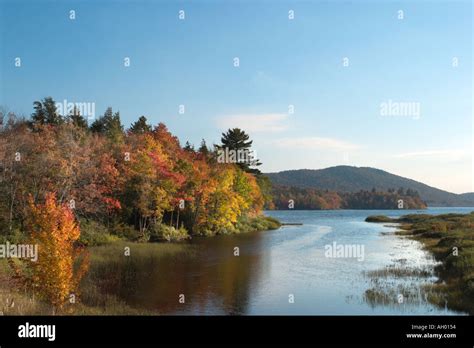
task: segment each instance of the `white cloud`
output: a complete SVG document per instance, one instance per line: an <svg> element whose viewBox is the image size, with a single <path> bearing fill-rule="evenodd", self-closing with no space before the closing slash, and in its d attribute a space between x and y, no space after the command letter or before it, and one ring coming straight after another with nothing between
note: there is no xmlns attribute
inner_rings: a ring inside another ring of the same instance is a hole
<svg viewBox="0 0 474 348"><path fill-rule="evenodd" d="M273 145L284 148L296 148L303 149L322 150L345 151L350 151L355 150L361 148L358 145L332 138L318 137L300 137L296 138L283 138L275 141Z"/></svg>
<svg viewBox="0 0 474 348"><path fill-rule="evenodd" d="M287 119L289 115L276 113L270 113L266 114L241 114L222 116L216 118L217 126L220 128L241 128L247 132L280 132L285 130L288 128Z"/></svg>
<svg viewBox="0 0 474 348"><path fill-rule="evenodd" d="M466 151L458 149L452 149L448 150L431 150L412 152L398 154L393 156L393 157L397 158L416 159L424 158L429 159L443 159L456 160L461 158L467 155Z"/></svg>

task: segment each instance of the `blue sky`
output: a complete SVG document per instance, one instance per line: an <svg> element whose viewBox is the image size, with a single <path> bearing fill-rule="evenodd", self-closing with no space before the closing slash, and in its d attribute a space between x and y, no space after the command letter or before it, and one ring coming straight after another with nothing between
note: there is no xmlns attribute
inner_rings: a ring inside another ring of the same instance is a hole
<svg viewBox="0 0 474 348"><path fill-rule="evenodd" d="M109 106L120 111L123 123L127 126L142 114L152 123L164 122L183 143L187 140L197 145L203 137L210 143L219 142L221 132L230 127L241 127L251 135L264 171L306 168L321 168L341 164L376 167L453 192L473 192L472 51L472 1L234 1L86 1L0 0L0 104L20 114L31 115L33 101L49 95L58 101L95 103L97 117ZM381 114L381 104L390 102L394 105L418 105L419 112ZM185 20L178 19L179 10L185 10ZM130 57L130 67L124 67L124 57ZM69 19L70 9L75 11L76 20ZM15 67L16 57L21 57L21 67ZM240 67L234 67L234 57L239 57ZM185 114L178 113L180 104L185 106ZM288 19L290 9L294 11L294 19ZM289 113L289 105L293 105L294 113ZM346 56L349 64L343 65Z"/></svg>

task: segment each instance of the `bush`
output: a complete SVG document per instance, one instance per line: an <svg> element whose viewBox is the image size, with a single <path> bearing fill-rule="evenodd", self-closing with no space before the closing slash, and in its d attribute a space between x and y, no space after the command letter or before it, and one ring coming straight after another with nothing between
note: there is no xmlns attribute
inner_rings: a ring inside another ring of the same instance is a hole
<svg viewBox="0 0 474 348"><path fill-rule="evenodd" d="M431 230L432 230L436 232L447 232L448 228L448 226L446 222L441 221L437 221L433 223L432 222Z"/></svg>
<svg viewBox="0 0 474 348"><path fill-rule="evenodd" d="M280 228L281 226L281 225L280 221L272 217L266 216L264 217L266 228L271 230Z"/></svg>
<svg viewBox="0 0 474 348"><path fill-rule="evenodd" d="M11 232L5 235L0 235L0 244L5 244L7 241L12 244L20 244L25 240L25 236L19 229L15 228L11 231Z"/></svg>
<svg viewBox="0 0 474 348"><path fill-rule="evenodd" d="M271 217L265 216L259 216L251 218L243 216L240 217L235 226L235 231L232 233L242 233L260 231L278 229L282 224L276 219Z"/></svg>
<svg viewBox="0 0 474 348"><path fill-rule="evenodd" d="M116 223L111 226L111 233L121 238L126 240L135 241L139 239L140 235L139 231L132 226L127 224L121 223Z"/></svg>
<svg viewBox="0 0 474 348"><path fill-rule="evenodd" d="M111 235L106 227L106 226L95 221L81 220L80 223L81 232L79 242L89 246L96 246L108 244L120 240L119 236Z"/></svg>
<svg viewBox="0 0 474 348"><path fill-rule="evenodd" d="M177 241L181 241L189 238L189 235L187 231L184 227L180 227L179 229L175 229L174 227L158 223L150 227L149 234L151 242L164 241L173 242Z"/></svg>
<svg viewBox="0 0 474 348"><path fill-rule="evenodd" d="M381 223L390 222L394 222L395 220L386 216L380 215L376 215L378 216L370 216L365 219L366 222L376 222Z"/></svg>

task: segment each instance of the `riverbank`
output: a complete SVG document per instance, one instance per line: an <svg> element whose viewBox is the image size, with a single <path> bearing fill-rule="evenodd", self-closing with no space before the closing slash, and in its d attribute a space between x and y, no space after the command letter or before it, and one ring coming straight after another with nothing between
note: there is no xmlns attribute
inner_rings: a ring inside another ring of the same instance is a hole
<svg viewBox="0 0 474 348"><path fill-rule="evenodd" d="M435 267L435 273L439 280L433 285L430 291L439 294L435 296L428 296L429 301L439 306L474 314L474 212L467 214L444 214L440 215L418 214L405 215L398 218L392 218L380 215L367 217L366 222L393 223L398 223L400 228L397 234L419 241L434 257L440 264Z"/></svg>
<svg viewBox="0 0 474 348"><path fill-rule="evenodd" d="M282 225L280 221L271 217L263 215L253 216L254 217L240 216L236 223L229 227L211 233L199 235L191 235L184 227L176 228L163 223L155 225L144 233L141 233L132 226L123 224L116 224L108 227L95 221L80 220L81 235L79 240L82 245L89 246L98 246L112 244L119 241L142 242L178 242L190 239L196 237L210 237L223 234L237 234L278 229Z"/></svg>
<svg viewBox="0 0 474 348"><path fill-rule="evenodd" d="M154 258L159 259L171 256L175 257L183 253L184 246L179 243L137 243L121 241L117 241L106 245L89 247L91 265L88 273L81 283L80 293L76 294L75 301L66 303L61 311L54 313L58 315L155 315L160 313L143 309L138 309L128 305L118 297L101 291L112 280L119 276L125 278L136 271L135 263L142 257L146 257L152 254ZM29 291L20 289L13 277L13 273L6 259L0 259L0 315L53 315L53 306L37 298ZM130 272L126 274L114 273L119 264L126 264ZM130 256L125 256L124 249L130 250Z"/></svg>
<svg viewBox="0 0 474 348"><path fill-rule="evenodd" d="M158 311L141 307L137 308L129 305L118 296L111 294L109 290L118 284L125 283L139 279L144 279L149 275L141 275L144 263L151 263L157 267L151 267L161 274L155 274L156 277L164 277L162 268L157 265L176 258L192 260L197 251L196 246L185 241L177 242L163 240L159 242L144 241L140 242L134 241L134 235L120 235L102 227L98 228L97 224L85 225L83 238L80 243L85 244L90 256L90 267L88 273L82 281L75 303L67 303L59 314L90 315L156 315L163 314ZM13 273L6 259L0 259L0 315L49 315L53 313L52 306L40 300L27 291L20 289L13 277ZM234 229L226 230L227 234L239 234L277 229L282 225L278 220L267 216L262 215L256 217L239 219ZM194 238L213 239L205 236L198 236Z"/></svg>

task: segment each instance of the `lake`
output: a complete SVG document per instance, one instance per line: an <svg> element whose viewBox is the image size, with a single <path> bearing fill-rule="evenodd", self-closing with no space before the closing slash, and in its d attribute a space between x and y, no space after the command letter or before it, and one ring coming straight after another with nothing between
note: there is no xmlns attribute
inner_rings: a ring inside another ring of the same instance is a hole
<svg viewBox="0 0 474 348"><path fill-rule="evenodd" d="M102 295L111 296L133 308L146 310L156 314L177 314L210 315L224 314L247 315L405 315L429 314L438 315L462 314L431 305L426 299L425 285L437 280L432 274L399 278L393 277L372 277L370 272L388 268L421 269L428 273L432 272L435 262L419 243L394 234L396 227L385 224L365 223L364 219L370 215L386 215L394 217L410 213L423 213L436 214L452 212L469 213L473 208L430 208L418 211L402 210L273 211L264 212L284 222L302 223L302 226L284 226L278 230L207 238L195 238L190 242L177 245L152 244L144 246L132 245L130 257L124 257L120 250L109 253L111 257L92 264L89 280ZM346 254L328 258L327 248L334 245L357 246L359 253L356 258ZM239 255L235 257L236 247Z"/></svg>

